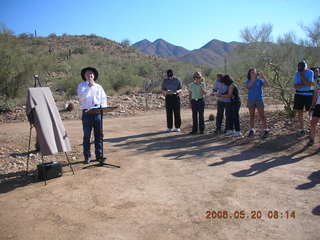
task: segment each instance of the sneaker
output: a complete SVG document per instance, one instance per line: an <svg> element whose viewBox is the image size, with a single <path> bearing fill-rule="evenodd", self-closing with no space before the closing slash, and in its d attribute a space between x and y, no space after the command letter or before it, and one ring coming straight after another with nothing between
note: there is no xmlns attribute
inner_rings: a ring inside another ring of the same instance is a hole
<svg viewBox="0 0 320 240"><path fill-rule="evenodd" d="M235 131L233 134L234 137L238 137L242 136L241 132L239 131Z"/></svg>
<svg viewBox="0 0 320 240"><path fill-rule="evenodd" d="M177 132L181 132L181 129L179 128L174 129L173 131Z"/></svg>
<svg viewBox="0 0 320 240"><path fill-rule="evenodd" d="M192 131L188 134L194 135L198 133L196 131Z"/></svg>
<svg viewBox="0 0 320 240"><path fill-rule="evenodd" d="M85 157L84 164L89 164L91 162L91 158L89 157Z"/></svg>
<svg viewBox="0 0 320 240"><path fill-rule="evenodd" d="M227 136L232 136L234 133L234 131L232 130L227 130L225 134Z"/></svg>
<svg viewBox="0 0 320 240"><path fill-rule="evenodd" d="M200 134L204 134L204 131L200 131Z"/></svg>
<svg viewBox="0 0 320 240"><path fill-rule="evenodd" d="M269 135L269 131L268 130L264 130L262 134L261 138L267 138Z"/></svg>
<svg viewBox="0 0 320 240"><path fill-rule="evenodd" d="M167 127L166 132L172 132L172 128L168 128Z"/></svg>
<svg viewBox="0 0 320 240"><path fill-rule="evenodd" d="M252 129L251 129L248 134L248 137L253 137L255 133L256 132Z"/></svg>

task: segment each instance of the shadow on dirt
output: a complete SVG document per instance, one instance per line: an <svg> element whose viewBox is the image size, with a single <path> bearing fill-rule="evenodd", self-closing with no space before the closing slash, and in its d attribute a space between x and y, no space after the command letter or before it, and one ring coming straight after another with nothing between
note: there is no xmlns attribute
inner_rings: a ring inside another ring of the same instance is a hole
<svg viewBox="0 0 320 240"><path fill-rule="evenodd" d="M236 144L238 141L231 138L227 138L220 136L215 136L211 134L207 134L203 135L199 134L195 135L191 135L186 133L177 133L157 132L155 133L150 133L124 137L107 139L104 141L112 143L118 143L113 145L115 147L119 147L123 149L131 149L135 150L140 153L153 152L159 152L165 150L177 150L175 153L165 154L164 157L168 157L172 160L178 160L194 158L199 158L208 155L214 156L214 151L227 149ZM222 145L216 146L211 146L211 143L221 141ZM166 135L158 136L160 134L164 134ZM185 149L181 151L177 151L180 149ZM136 138L144 138L142 139L134 139ZM187 148L189 150L184 150Z"/></svg>
<svg viewBox="0 0 320 240"><path fill-rule="evenodd" d="M319 170L317 171L316 171L312 173L308 176L308 178L310 181L310 182L302 184L297 186L296 189L300 190L304 190L309 189L314 187L318 184L320 184L320 170Z"/></svg>
<svg viewBox="0 0 320 240"><path fill-rule="evenodd" d="M6 193L11 191L17 188L24 187L31 184L39 182L41 182L38 178L38 174L36 169L32 170L29 170L27 176L25 170L4 174L0 174L0 194ZM61 162L61 164L63 168L63 174L70 173L72 174L71 170L68 163L66 162ZM75 162L71 162L72 167L73 165L83 164L83 161L79 161Z"/></svg>
<svg viewBox="0 0 320 240"><path fill-rule="evenodd" d="M26 171L20 171L11 173L3 174L0 175L0 194L6 193L11 191L17 188L26 186L30 184L38 182L36 170L33 171L29 171L29 175L27 177L26 175Z"/></svg>
<svg viewBox="0 0 320 240"><path fill-rule="evenodd" d="M320 216L320 205L316 207L312 210L312 214L315 215Z"/></svg>
<svg viewBox="0 0 320 240"><path fill-rule="evenodd" d="M246 149L242 151L237 154L221 158L221 162L215 162L208 165L209 166L217 166L232 162L236 162L250 160L254 159L263 158L263 155L268 154L280 152L289 148L297 144L300 140L295 137L295 133L291 134L284 135L276 136L275 136L264 141L256 143L249 148L244 148Z"/></svg>
<svg viewBox="0 0 320 240"><path fill-rule="evenodd" d="M317 151L312 153L307 154L299 157L294 157L297 155L304 152L307 148L308 147L305 147L291 154L287 155L283 155L278 157L270 158L261 162L257 163L251 165L249 169L241 170L232 174L233 176L240 177L248 177L256 175L264 172L272 168L274 168L280 166L289 164L293 164L303 160L306 158L311 157L317 154L318 153Z"/></svg>

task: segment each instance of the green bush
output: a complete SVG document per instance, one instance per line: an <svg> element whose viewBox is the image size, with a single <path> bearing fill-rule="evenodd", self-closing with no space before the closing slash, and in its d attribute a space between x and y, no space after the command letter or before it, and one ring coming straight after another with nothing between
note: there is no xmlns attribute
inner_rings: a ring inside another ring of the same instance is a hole
<svg viewBox="0 0 320 240"><path fill-rule="evenodd" d="M11 102L4 102L0 104L0 114L2 113L11 112L13 111L15 106L16 106L15 102L9 101Z"/></svg>
<svg viewBox="0 0 320 240"><path fill-rule="evenodd" d="M72 51L73 54L84 54L88 52L88 49L86 47L82 46L78 47L77 47L74 49Z"/></svg>

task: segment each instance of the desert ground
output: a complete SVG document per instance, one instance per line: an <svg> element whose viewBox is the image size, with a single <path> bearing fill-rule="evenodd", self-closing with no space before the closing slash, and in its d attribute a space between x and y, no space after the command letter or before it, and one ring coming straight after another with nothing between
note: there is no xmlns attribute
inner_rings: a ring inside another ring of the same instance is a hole
<svg viewBox="0 0 320 240"><path fill-rule="evenodd" d="M217 136L207 133L203 135L189 135L191 120L191 110L182 110L183 125L181 133L165 133L165 111L156 111L128 117L112 118L104 118L104 147L108 162L122 168L98 167L95 162L85 166L82 162L82 128L80 120L64 121L73 149L71 155L72 165L75 170L75 176L67 165L63 167L64 173L62 177L49 180L46 186L37 180L35 174L36 159L31 158L31 171L28 177L24 176L25 163L19 171L3 172L0 176L0 239L44 239L48 240L67 239L109 239L167 239L238 239L317 240L320 234L320 170L319 145L306 147L307 138L297 138L294 130L280 131L283 123L269 122L274 133L267 139L262 141L257 135L254 139ZM1 151L0 160L9 164L17 157L25 161L29 134L29 125L25 122L4 124L0 126L0 139ZM64 154L45 157L45 161L64 160ZM210 111L206 111L207 118Z"/></svg>

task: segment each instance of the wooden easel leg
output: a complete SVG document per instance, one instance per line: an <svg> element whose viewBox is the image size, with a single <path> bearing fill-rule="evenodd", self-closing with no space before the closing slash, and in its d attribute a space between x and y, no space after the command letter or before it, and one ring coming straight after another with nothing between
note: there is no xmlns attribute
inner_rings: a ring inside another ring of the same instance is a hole
<svg viewBox="0 0 320 240"><path fill-rule="evenodd" d="M73 173L74 176L74 171L72 167L71 163L66 152L65 153L69 166L71 169Z"/></svg>
<svg viewBox="0 0 320 240"><path fill-rule="evenodd" d="M29 138L28 151L27 164L26 171L26 175L28 175L29 162L30 156L30 152L31 138L32 130L32 126L30 126Z"/></svg>
<svg viewBox="0 0 320 240"><path fill-rule="evenodd" d="M44 159L43 154L41 155L42 157L42 173L45 180L45 185L47 185L46 170L45 172Z"/></svg>

